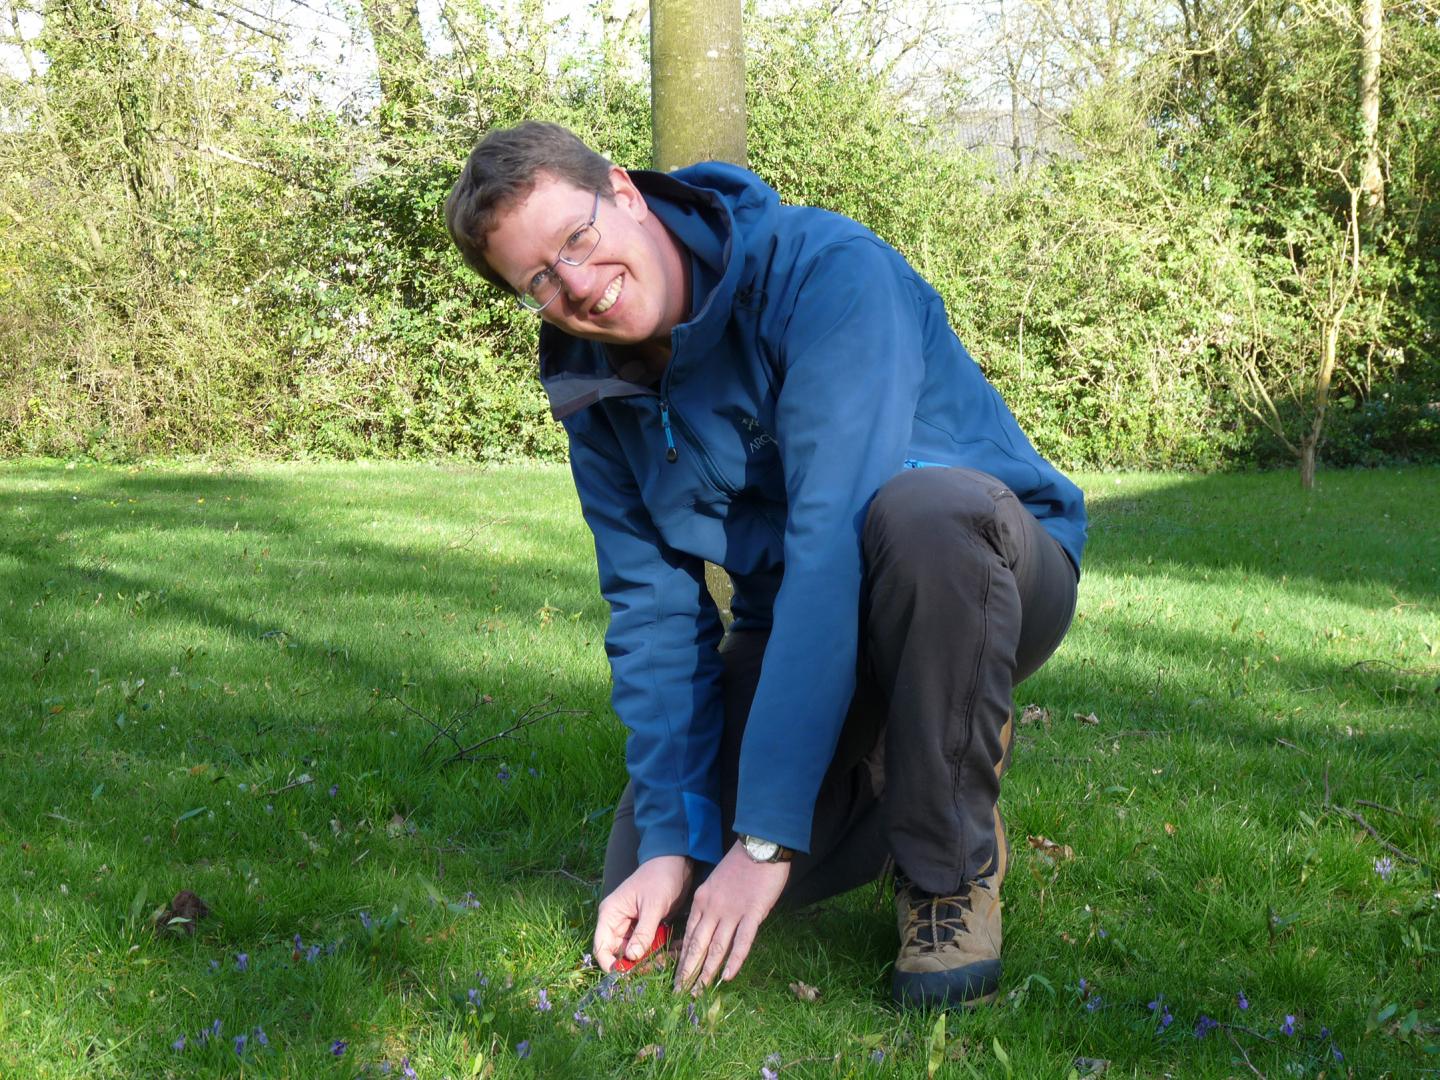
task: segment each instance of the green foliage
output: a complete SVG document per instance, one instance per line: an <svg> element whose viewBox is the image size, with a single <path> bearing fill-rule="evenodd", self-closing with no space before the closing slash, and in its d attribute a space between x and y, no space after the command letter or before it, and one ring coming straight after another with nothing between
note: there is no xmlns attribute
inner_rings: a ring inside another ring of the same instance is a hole
<svg viewBox="0 0 1440 1080"><path fill-rule="evenodd" d="M49 9L34 48L49 66L0 81L0 214L16 225L0 234L0 452L124 458L161 453L218 451L299 456L456 456L481 461L564 458L564 442L534 377L535 320L466 271L449 246L439 210L460 163L483 130L534 116L562 121L622 165L649 163L648 89L631 27L585 43L555 64L556 32L535 2L502 9L481 0L446 6L446 32L456 47L412 72L428 91L367 115L324 108L266 40L198 9L78 1ZM1354 28L1296 5L1246 10L1245 34L1224 33L1242 13L1219 5L1192 28L1191 53L1165 53L1166 27L1146 30L1151 55L1123 78L1110 72L1064 109L1065 151L1021 173L960 149L943 121L927 119L889 87L870 23L829 18L819 7L746 17L750 162L790 202L826 207L865 222L902 251L941 292L957 331L1043 451L1062 464L1199 468L1284 461L1308 422L1321 323L1335 316L1339 357L1327 452L1334 463L1432 458L1429 403L1440 399L1440 105L1431 91L1440 60L1434 21L1406 7L1387 14L1387 217L1365 229L1357 286L1336 312L1331 289L1343 265L1344 171L1354 165Z"/></svg>

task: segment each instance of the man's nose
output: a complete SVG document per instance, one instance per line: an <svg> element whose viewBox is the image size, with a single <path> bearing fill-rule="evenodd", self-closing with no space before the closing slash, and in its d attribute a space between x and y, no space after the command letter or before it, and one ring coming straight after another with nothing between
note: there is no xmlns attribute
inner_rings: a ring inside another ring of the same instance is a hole
<svg viewBox="0 0 1440 1080"><path fill-rule="evenodd" d="M588 295L593 285L593 271L588 263L575 266L564 263L557 263L553 271L561 284L562 289L570 300L583 299Z"/></svg>

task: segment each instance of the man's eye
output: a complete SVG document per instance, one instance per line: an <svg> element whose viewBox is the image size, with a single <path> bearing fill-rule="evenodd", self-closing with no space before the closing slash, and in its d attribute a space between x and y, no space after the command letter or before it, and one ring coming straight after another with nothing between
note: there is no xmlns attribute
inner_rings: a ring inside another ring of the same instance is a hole
<svg viewBox="0 0 1440 1080"><path fill-rule="evenodd" d="M565 249L569 251L579 247L583 242L588 228L581 228L570 235L565 244Z"/></svg>
<svg viewBox="0 0 1440 1080"><path fill-rule="evenodd" d="M551 275L549 269L538 272L530 281L528 287L528 292L535 293L545 286Z"/></svg>

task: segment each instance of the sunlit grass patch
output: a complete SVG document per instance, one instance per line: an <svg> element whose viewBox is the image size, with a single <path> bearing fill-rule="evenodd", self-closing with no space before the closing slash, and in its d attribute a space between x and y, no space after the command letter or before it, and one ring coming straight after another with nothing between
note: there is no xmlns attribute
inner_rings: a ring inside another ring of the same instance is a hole
<svg viewBox="0 0 1440 1080"><path fill-rule="evenodd" d="M947 1018L896 1015L886 997L894 931L888 897L869 887L815 910L774 917L738 981L694 1004L667 995L663 975L638 976L616 997L573 1015L596 973L583 967L611 806L623 783L623 732L611 715L592 550L564 469L397 465L99 466L34 463L0 467L0 785L0 1074L68 1077L381 1075L607 1076L916 1075L1066 1075L1077 1058L1111 1061L1109 1075L1399 1073L1437 1067L1436 949L1440 949L1437 740L1440 735L1440 514L1434 470L1329 474L1311 498L1288 475L1088 477L1093 526L1076 625L1059 655L1016 694L1043 709L1022 725L1003 805L1016 855L1006 887L1006 981L997 1007ZM210 914L161 937L151 920L183 888L202 896ZM802 1002L787 987L800 980L822 991Z"/></svg>

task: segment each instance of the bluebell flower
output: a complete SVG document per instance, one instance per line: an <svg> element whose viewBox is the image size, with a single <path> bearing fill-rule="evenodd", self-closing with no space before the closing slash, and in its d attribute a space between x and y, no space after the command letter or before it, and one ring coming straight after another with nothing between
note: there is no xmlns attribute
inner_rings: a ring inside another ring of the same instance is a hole
<svg viewBox="0 0 1440 1080"><path fill-rule="evenodd" d="M700 1017L693 1001L687 1004L688 1016L688 1020L692 1026L699 1026L700 1022Z"/></svg>
<svg viewBox="0 0 1440 1080"><path fill-rule="evenodd" d="M317 944L309 947L306 952L305 958L307 963L312 963L321 955L321 946Z"/></svg>
<svg viewBox="0 0 1440 1080"><path fill-rule="evenodd" d="M268 1038L262 1027L257 1026L254 1030L254 1037L256 1042L262 1047L269 1047L269 1042Z"/></svg>
<svg viewBox="0 0 1440 1080"><path fill-rule="evenodd" d="M573 1015L573 1020L582 1027L587 1026L592 1022L591 1018L581 1010L577 1010Z"/></svg>
<svg viewBox="0 0 1440 1080"><path fill-rule="evenodd" d="M885 1051L880 1048L875 1048L870 1055L870 1061L875 1064L881 1064L885 1059Z"/></svg>
<svg viewBox="0 0 1440 1080"><path fill-rule="evenodd" d="M467 991L467 996L468 1002L478 1008L480 1003L480 994L479 990L475 988L472 988Z"/></svg>
<svg viewBox="0 0 1440 1080"><path fill-rule="evenodd" d="M592 955L591 953L587 952L583 954L581 966L581 970L590 970L595 966Z"/></svg>
<svg viewBox="0 0 1440 1080"><path fill-rule="evenodd" d="M515 1050L517 1057L522 1059L529 1058L531 1051L531 1045L529 1040L524 1040L517 1044Z"/></svg>
<svg viewBox="0 0 1440 1080"><path fill-rule="evenodd" d="M1393 860L1389 856L1385 856L1374 860L1374 872L1381 877L1382 881L1388 882L1393 874L1395 867Z"/></svg>
<svg viewBox="0 0 1440 1080"><path fill-rule="evenodd" d="M511 773L507 766L502 764L496 774L497 778L503 783L508 783L511 778Z"/></svg>
<svg viewBox="0 0 1440 1080"><path fill-rule="evenodd" d="M328 791L329 797L334 798L338 795L338 784L332 784Z"/></svg>
<svg viewBox="0 0 1440 1080"><path fill-rule="evenodd" d="M760 1075L761 1075L761 1080L778 1080L778 1072L768 1067L762 1067Z"/></svg>
<svg viewBox="0 0 1440 1080"><path fill-rule="evenodd" d="M535 1007L538 1011L547 1012L552 1009L552 1004L548 999L548 993L543 987L539 992L538 1000Z"/></svg>
<svg viewBox="0 0 1440 1080"><path fill-rule="evenodd" d="M1332 1044L1330 1048L1333 1057L1335 1061L1340 1062L1344 1061L1344 1055L1338 1048Z"/></svg>
<svg viewBox="0 0 1440 1080"><path fill-rule="evenodd" d="M1100 995L1093 995L1084 1001L1084 1008L1089 1012L1094 1012L1099 1010L1103 1005L1103 997Z"/></svg>
<svg viewBox="0 0 1440 1080"><path fill-rule="evenodd" d="M1210 1031L1218 1027L1219 1023L1203 1013L1198 1019L1195 1025L1194 1032L1196 1039L1204 1039Z"/></svg>
<svg viewBox="0 0 1440 1080"><path fill-rule="evenodd" d="M171 1045L172 1050L176 1052L182 1052L186 1049L187 1041L186 1036L182 1033Z"/></svg>
<svg viewBox="0 0 1440 1080"><path fill-rule="evenodd" d="M1243 990L1237 994L1237 1004L1239 1009L1243 1011L1248 1010L1250 1004Z"/></svg>
<svg viewBox="0 0 1440 1080"><path fill-rule="evenodd" d="M368 912L363 911L359 913L359 919L364 929L368 932L372 929L372 920L368 913Z"/></svg>
<svg viewBox="0 0 1440 1080"><path fill-rule="evenodd" d="M348 1043L343 1040L337 1039L332 1042L330 1049L330 1053L334 1056L339 1057L343 1055L348 1047Z"/></svg>
<svg viewBox="0 0 1440 1080"><path fill-rule="evenodd" d="M248 1036L243 1033L236 1036L234 1040L234 1051L237 1056L243 1056L248 1040Z"/></svg>
<svg viewBox="0 0 1440 1080"><path fill-rule="evenodd" d="M1295 1032L1295 1022L1296 1016L1287 1014L1280 1029L1283 1034L1287 1036L1293 1036Z"/></svg>
<svg viewBox="0 0 1440 1080"><path fill-rule="evenodd" d="M237 971L242 972L248 972L249 958L247 953L242 952L236 955L235 964Z"/></svg>
<svg viewBox="0 0 1440 1080"><path fill-rule="evenodd" d="M221 966L220 961L213 958L209 963L210 971L214 972L219 970Z"/></svg>
<svg viewBox="0 0 1440 1080"><path fill-rule="evenodd" d="M411 1066L408 1057L402 1058L402 1076L409 1080L415 1080L418 1074L416 1070Z"/></svg>

